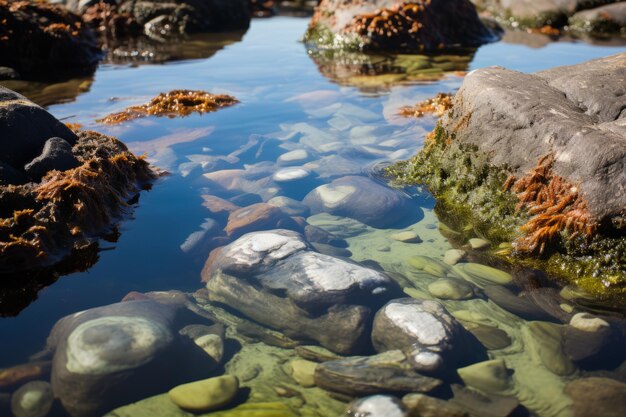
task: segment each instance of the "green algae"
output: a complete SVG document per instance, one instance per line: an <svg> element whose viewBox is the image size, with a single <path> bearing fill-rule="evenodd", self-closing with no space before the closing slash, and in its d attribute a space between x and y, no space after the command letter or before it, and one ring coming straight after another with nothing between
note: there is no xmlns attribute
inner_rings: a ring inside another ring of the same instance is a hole
<svg viewBox="0 0 626 417"><path fill-rule="evenodd" d="M597 234L590 239L580 237L572 239L563 231L558 242L552 243L544 255L535 257L517 253L508 246L522 235L520 228L531 218L525 211L517 212L516 207L519 200L512 192L504 191L503 187L510 174L508 167L491 165L487 155L474 146L457 142L454 133L448 133L441 125L437 125L426 141L424 149L410 160L397 163L387 168L386 173L399 185L423 185L438 199L435 211L441 221L454 231L448 238L459 246L476 236L490 240L495 248L486 252L486 256L531 268L542 269L555 278L574 284L612 304L621 305L626 295L626 237Z"/></svg>

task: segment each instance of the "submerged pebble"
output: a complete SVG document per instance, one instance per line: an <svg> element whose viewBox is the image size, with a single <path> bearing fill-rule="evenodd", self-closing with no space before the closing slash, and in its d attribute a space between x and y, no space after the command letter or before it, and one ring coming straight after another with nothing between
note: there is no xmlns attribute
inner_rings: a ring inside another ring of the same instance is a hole
<svg viewBox="0 0 626 417"><path fill-rule="evenodd" d="M45 417L51 409L54 401L54 395L50 383L45 381L33 381L24 385L13 394L11 400L11 411L15 417Z"/></svg>
<svg viewBox="0 0 626 417"><path fill-rule="evenodd" d="M172 401L182 409L193 412L205 412L222 407L230 403L238 392L239 386L239 381L235 376L227 375L222 376L180 385L169 391L169 396Z"/></svg>

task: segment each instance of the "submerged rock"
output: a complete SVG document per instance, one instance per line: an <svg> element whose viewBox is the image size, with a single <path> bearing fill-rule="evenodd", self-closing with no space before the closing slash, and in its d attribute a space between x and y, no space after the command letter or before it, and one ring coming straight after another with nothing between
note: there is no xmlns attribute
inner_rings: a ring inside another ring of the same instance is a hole
<svg viewBox="0 0 626 417"><path fill-rule="evenodd" d="M465 384L473 388L475 388L487 393L497 394L509 390L512 386L512 381L510 373L502 359L495 359L474 364L457 370L459 375Z"/></svg>
<svg viewBox="0 0 626 417"><path fill-rule="evenodd" d="M55 395L61 402L66 411L73 417L100 415L113 408L168 389L192 375L208 373L217 363L194 343L178 335L178 327L187 322L203 320L187 310L185 302L179 297L169 298L161 297L159 302L151 299L132 300L80 312L61 319L53 328L48 339L47 349L54 353L52 371L52 385ZM158 375L168 375L165 380Z"/></svg>
<svg viewBox="0 0 626 417"><path fill-rule="evenodd" d="M198 413L214 410L225 406L231 402L239 390L239 382L236 376L225 375L224 376L216 377L184 384L176 387L169 391L169 396L172 401L181 408L187 411Z"/></svg>
<svg viewBox="0 0 626 417"><path fill-rule="evenodd" d="M420 209L407 197L401 193L385 187L366 177L354 176L347 176L333 181L329 184L321 186L312 191L304 198L303 203L309 206L313 214L324 213L352 218L373 227L384 228L393 226L404 221L414 223L421 215Z"/></svg>
<svg viewBox="0 0 626 417"><path fill-rule="evenodd" d="M582 378L572 381L566 386L565 391L573 400L574 416L581 417L593 415L609 417L617 417L622 415L623 411L626 407L626 384L612 379L593 377L591 378Z"/></svg>
<svg viewBox="0 0 626 417"><path fill-rule="evenodd" d="M94 34L86 27L79 16L60 7L43 2L19 1L11 1L1 0L0 5L0 22L2 22L2 36L0 36L0 67L8 67L16 71L23 77L51 78L70 73L92 73L100 57L100 50L96 43Z"/></svg>
<svg viewBox="0 0 626 417"><path fill-rule="evenodd" d="M366 357L355 357L334 361L325 362L318 365L315 372L315 381L318 386L326 390L352 396L361 396L382 393L399 393L420 392L425 393L433 391L442 384L441 380L422 375L415 370L405 354L398 350L392 350L377 355Z"/></svg>
<svg viewBox="0 0 626 417"><path fill-rule="evenodd" d="M396 349L401 349L407 353L409 360L417 371L429 373L440 373L446 370L454 369L461 365L486 358L485 348L451 316L440 303L428 300L424 301L411 298L405 298L391 301L378 311L374 320L372 335L372 339L375 349L379 352Z"/></svg>
<svg viewBox="0 0 626 417"><path fill-rule="evenodd" d="M402 417L408 417L409 415L404 404L395 397L383 395L376 395L359 399L349 404L348 409L346 413L348 417L369 416Z"/></svg>
<svg viewBox="0 0 626 417"><path fill-rule="evenodd" d="M311 21L304 40L321 48L335 48L372 51L415 51L434 50L459 46L477 46L497 39L497 35L481 22L475 9L469 0L436 0L407 2L396 0L370 0L365 2L357 0L322 0Z"/></svg>
<svg viewBox="0 0 626 417"><path fill-rule="evenodd" d="M51 385L46 381L32 381L22 386L12 395L11 402L11 411L15 417L43 417L47 416L51 409L54 401L54 397Z"/></svg>
<svg viewBox="0 0 626 417"><path fill-rule="evenodd" d="M350 353L366 348L367 330L372 311L370 306L383 304L397 290L392 280L382 273L336 258L315 252L299 233L286 230L273 230L246 234L221 250L209 260L203 271L203 280L207 282L208 296L211 301L223 303L258 322L283 332L291 338L315 340L327 348L340 353Z"/></svg>
<svg viewBox="0 0 626 417"><path fill-rule="evenodd" d="M626 181L626 155L624 122L626 99L622 93L626 70L626 54L619 54L576 65L527 74L496 67L480 69L468 75L453 102L453 108L442 117L438 126L428 138L426 148L412 160L389 170L409 183L425 182L438 199L438 211L445 218L455 222L458 230L476 230L495 244L514 242L512 250L505 249L497 253L528 255L544 258L536 265L551 274L575 281L589 291L602 294L620 295L626 275L626 233L624 217L626 191L622 186ZM602 150L596 152L599 142Z"/></svg>

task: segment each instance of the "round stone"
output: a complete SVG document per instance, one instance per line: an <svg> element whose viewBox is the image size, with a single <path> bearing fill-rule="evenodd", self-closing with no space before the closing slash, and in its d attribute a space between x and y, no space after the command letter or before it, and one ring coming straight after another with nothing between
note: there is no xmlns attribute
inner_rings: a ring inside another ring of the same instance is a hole
<svg viewBox="0 0 626 417"><path fill-rule="evenodd" d="M71 373L89 375L101 375L135 368L149 362L160 349L170 344L173 338L169 330L160 323L140 317L118 316L109 316L88 321L77 326L67 339L67 368Z"/></svg>
<svg viewBox="0 0 626 417"><path fill-rule="evenodd" d="M401 231L403 232L396 233L391 235L390 237L394 240L405 243L420 243L423 241L422 240L418 234L412 231Z"/></svg>
<svg viewBox="0 0 626 417"><path fill-rule="evenodd" d="M48 414L54 401L54 397L50 383L43 381L33 381L24 385L13 394L11 400L11 409L15 417L43 417Z"/></svg>
<svg viewBox="0 0 626 417"><path fill-rule="evenodd" d="M287 168L277 171L273 176L273 180L277 182L288 182L301 180L311 175L311 173L309 170L302 168Z"/></svg>
<svg viewBox="0 0 626 417"><path fill-rule="evenodd" d="M278 162L283 163L301 162L309 159L310 155L306 150L302 149L299 149L287 152L279 156Z"/></svg>
<svg viewBox="0 0 626 417"><path fill-rule="evenodd" d="M296 382L300 385L304 387L311 387L315 386L315 381L314 376L317 363L311 361L299 359L291 361L292 376Z"/></svg>
<svg viewBox="0 0 626 417"><path fill-rule="evenodd" d="M513 281L511 274L501 270L484 265L475 263L468 263L463 265L463 271L470 275L475 284L479 285L483 284L484 285L494 284L505 285Z"/></svg>
<svg viewBox="0 0 626 417"><path fill-rule="evenodd" d="M237 377L230 375L225 375L219 377L211 378L180 385L169 391L169 397L177 406L185 410L193 412L206 412L220 408L230 403L238 392L239 384Z"/></svg>

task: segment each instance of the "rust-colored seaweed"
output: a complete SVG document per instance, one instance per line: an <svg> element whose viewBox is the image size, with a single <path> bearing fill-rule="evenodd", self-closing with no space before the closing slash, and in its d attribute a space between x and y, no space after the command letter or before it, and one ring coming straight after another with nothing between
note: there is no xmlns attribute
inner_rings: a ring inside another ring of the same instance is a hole
<svg viewBox="0 0 626 417"><path fill-rule="evenodd" d="M434 97L423 101L414 106L406 106L401 108L399 112L401 116L420 118L428 114L433 114L438 117L440 117L448 110L452 107L452 94L444 93L439 93Z"/></svg>
<svg viewBox="0 0 626 417"><path fill-rule="evenodd" d="M197 113L202 114L216 111L221 108L231 106L239 102L237 99L228 95L215 95L204 91L184 90L174 90L167 93L162 93L155 97L147 104L130 107L121 112L115 113L97 121L104 124L117 124L132 120L149 116L168 117L172 118L177 117L183 117L193 113Z"/></svg>
<svg viewBox="0 0 626 417"><path fill-rule="evenodd" d="M79 132L79 140L72 150L83 165L66 171L49 171L38 184L12 185L0 187L0 201L4 209L0 215L0 272L6 273L35 268L39 265L48 265L78 242L87 242L110 228L117 217L124 213L127 199L152 180L156 175L143 158L134 156L119 140L94 132Z"/></svg>
<svg viewBox="0 0 626 417"><path fill-rule="evenodd" d="M577 236L591 237L597 230L598 224L591 216L587 209L586 202L575 185L553 173L554 157L551 153L539 159L536 167L526 175L518 179L511 176L505 182L503 189L506 191L510 190L516 194L519 200L515 210L520 211L524 209L533 216L521 229L525 234L514 243L516 250L521 252L542 254L550 243L561 237L563 232L567 232L567 238L571 239Z"/></svg>

